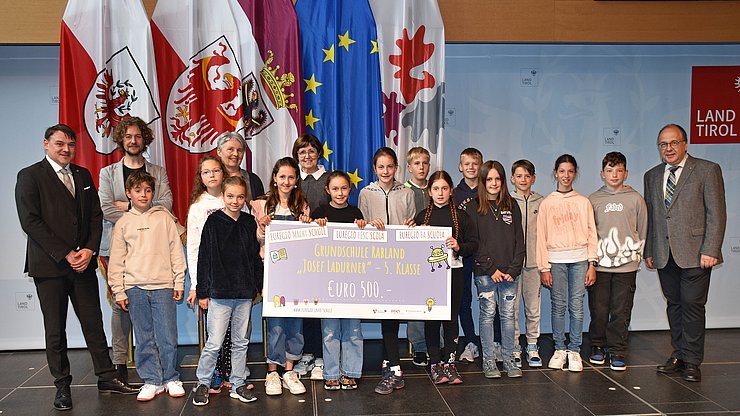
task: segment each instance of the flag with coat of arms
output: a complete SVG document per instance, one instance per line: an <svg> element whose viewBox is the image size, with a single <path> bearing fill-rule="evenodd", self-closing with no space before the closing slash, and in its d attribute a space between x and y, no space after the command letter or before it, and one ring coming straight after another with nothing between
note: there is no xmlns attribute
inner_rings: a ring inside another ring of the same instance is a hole
<svg viewBox="0 0 740 416"><path fill-rule="evenodd" d="M298 22L292 0L232 0L232 8L237 19L242 41L242 67L245 79L243 83L248 119L253 120L245 128L245 137L249 146L246 163L264 182L269 183L274 163L280 158L291 155L294 140L305 131L303 123L303 96L301 86L301 67Z"/></svg>
<svg viewBox="0 0 740 416"><path fill-rule="evenodd" d="M238 57L240 43L237 26L228 0L214 0L206 2L194 0L159 0L152 16L152 30L156 54L162 113L164 148L170 185L174 196L173 212L182 219L187 216L189 199L200 158L208 154L216 154L218 135L227 131L244 132L244 105L242 93L242 74Z"/></svg>
<svg viewBox="0 0 740 416"><path fill-rule="evenodd" d="M431 154L430 173L443 168L443 138L445 59L445 38L442 17L436 0L370 0L377 25L384 107L384 131L387 145L395 150L403 161L409 148L420 146L426 148ZM402 182L408 170L401 168L396 178Z"/></svg>
<svg viewBox="0 0 740 416"><path fill-rule="evenodd" d="M375 21L368 0L299 0L295 5L301 32L301 47L303 66L304 106L306 131L316 136L323 144L323 164L328 171L343 170L347 172L355 189L360 189L373 180L372 156L375 151L384 145L379 55ZM355 191L351 195L350 201L355 205L359 193Z"/></svg>
<svg viewBox="0 0 740 416"><path fill-rule="evenodd" d="M64 12L60 39L59 122L70 126L78 135L75 163L85 167L90 170L97 186L99 169L121 159L122 154L111 138L112 131L123 118L130 115L142 118L153 130L155 141L149 145L146 156L152 164L165 165L162 147L158 88L152 38L147 14L140 0L70 0Z"/></svg>

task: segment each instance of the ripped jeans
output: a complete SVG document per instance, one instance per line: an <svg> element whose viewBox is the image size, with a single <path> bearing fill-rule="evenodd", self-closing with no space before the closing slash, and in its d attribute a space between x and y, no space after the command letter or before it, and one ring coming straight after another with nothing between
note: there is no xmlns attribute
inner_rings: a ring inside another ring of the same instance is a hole
<svg viewBox="0 0 740 416"><path fill-rule="evenodd" d="M514 317L514 307L519 300L517 296L518 277L512 282L503 281L496 284L488 274L474 277L475 284L477 288L480 311L479 329L482 349L483 362L494 361L494 319L498 305L501 323L501 335L504 360L514 359L512 354L515 350L514 334L515 330Z"/></svg>
<svg viewBox="0 0 740 416"><path fill-rule="evenodd" d="M361 378L363 362L363 337L361 327L361 321L357 319L349 319L323 318L321 322L323 338L324 380L337 380L342 376L350 378Z"/></svg>

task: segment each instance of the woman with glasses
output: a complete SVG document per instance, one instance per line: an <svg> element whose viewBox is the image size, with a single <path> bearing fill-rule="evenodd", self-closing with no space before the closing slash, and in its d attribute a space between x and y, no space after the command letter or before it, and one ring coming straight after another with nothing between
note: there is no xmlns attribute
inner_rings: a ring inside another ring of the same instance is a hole
<svg viewBox="0 0 740 416"><path fill-rule="evenodd" d="M318 164L319 160L323 157L323 147L320 141L314 136L310 134L305 134L296 139L293 146L292 155L300 168L301 188L308 201L311 213L321 205L329 203L330 199L329 195L326 191L327 179L329 175L323 166ZM300 362L295 366L295 371L302 376L310 373L310 380L323 380L323 360L322 343L321 320L316 318L308 318L303 320L304 352Z"/></svg>

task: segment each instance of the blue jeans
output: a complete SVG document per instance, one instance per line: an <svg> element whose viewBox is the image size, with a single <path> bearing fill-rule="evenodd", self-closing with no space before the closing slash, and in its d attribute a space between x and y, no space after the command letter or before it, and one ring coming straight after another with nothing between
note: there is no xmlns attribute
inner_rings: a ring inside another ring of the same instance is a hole
<svg viewBox="0 0 740 416"><path fill-rule="evenodd" d="M490 275L481 275L474 278L478 293L480 311L479 328L481 341L483 361L494 361L494 319L497 307L500 315L502 346L505 360L511 358L515 348L514 331L515 333L514 314L515 303L520 301L517 296L518 277L513 282L503 281L499 283L495 283Z"/></svg>
<svg viewBox="0 0 740 416"><path fill-rule="evenodd" d="M583 261L574 263L551 263L552 278L551 299L551 313L553 337L556 350L569 350L573 352L580 352L582 339L584 312L585 280L589 262ZM567 349L565 342L565 317L566 307L570 316L570 324L569 328L570 340Z"/></svg>
<svg viewBox="0 0 740 416"><path fill-rule="evenodd" d="M413 349L412 347L414 353L420 352L421 353L427 353L427 348L425 334L425 321L407 321L407 337L409 342L411 342Z"/></svg>
<svg viewBox="0 0 740 416"><path fill-rule="evenodd" d="M173 289L165 289L147 290L136 287L125 290L129 301L128 307L136 340L135 356L137 372L144 383L160 386L172 381L179 380L179 374L176 369L177 363L177 331L176 306L173 296Z"/></svg>
<svg viewBox="0 0 740 416"><path fill-rule="evenodd" d="M350 378L361 378L363 362L363 337L361 329L361 321L357 319L321 319L323 338L324 376L324 380L336 380L343 375Z"/></svg>
<svg viewBox="0 0 740 416"><path fill-rule="evenodd" d="M227 328L231 319L231 373L229 379L232 385L232 391L245 384L247 375L246 370L247 353L249 341L247 334L252 305L252 299L215 299L211 298L209 304L207 312L207 326L208 336L200 357L196 373L199 384L209 386L216 364L219 352L223 343Z"/></svg>
<svg viewBox="0 0 740 416"><path fill-rule="evenodd" d="M300 360L302 356L304 341L302 330L303 323L301 318L266 318L266 329L267 333L265 337L266 343L266 351L267 355L266 360L268 364L276 364L284 367L287 360Z"/></svg>

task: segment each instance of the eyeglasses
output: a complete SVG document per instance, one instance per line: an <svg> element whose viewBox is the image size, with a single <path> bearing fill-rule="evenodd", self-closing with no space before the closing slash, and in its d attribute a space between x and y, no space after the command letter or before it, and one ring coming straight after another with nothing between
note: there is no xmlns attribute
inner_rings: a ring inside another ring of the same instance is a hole
<svg viewBox="0 0 740 416"><path fill-rule="evenodd" d="M657 147L661 150L666 150L669 145L672 149L676 149L679 145L680 144L685 142L685 140L677 141L679 140L674 140L670 142L661 142L657 144Z"/></svg>
<svg viewBox="0 0 740 416"><path fill-rule="evenodd" d="M212 174L215 176L221 174L222 172L222 170L218 168L210 170L203 170L201 171L201 175L205 176L209 176Z"/></svg>
<svg viewBox="0 0 740 416"><path fill-rule="evenodd" d="M318 152L314 149L308 149L306 150L302 150L297 152L298 156L301 157L313 157L318 155Z"/></svg>

